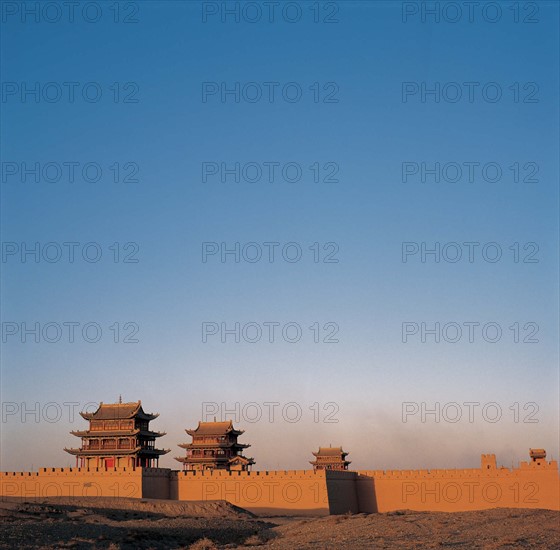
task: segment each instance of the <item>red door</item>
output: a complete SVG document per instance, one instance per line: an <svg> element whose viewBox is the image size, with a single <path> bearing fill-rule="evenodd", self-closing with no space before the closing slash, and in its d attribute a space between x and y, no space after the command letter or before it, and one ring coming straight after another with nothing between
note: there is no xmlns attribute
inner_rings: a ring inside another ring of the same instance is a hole
<svg viewBox="0 0 560 550"><path fill-rule="evenodd" d="M115 464L115 459L113 458L106 458L105 461L105 466L108 468L114 468Z"/></svg>

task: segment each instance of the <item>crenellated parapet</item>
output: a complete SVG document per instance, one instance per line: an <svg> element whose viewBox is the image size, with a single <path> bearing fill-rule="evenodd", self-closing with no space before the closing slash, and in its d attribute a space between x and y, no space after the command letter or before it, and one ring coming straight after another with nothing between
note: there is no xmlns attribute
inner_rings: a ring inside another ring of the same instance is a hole
<svg viewBox="0 0 560 550"><path fill-rule="evenodd" d="M190 479L198 478L213 479L228 479L232 478L236 479L267 478L281 477L287 479L291 478L298 479L315 479L319 477L323 478L326 476L325 471L303 470L245 471L210 470L190 471L181 470L183 471L171 471L171 477Z"/></svg>
<svg viewBox="0 0 560 550"><path fill-rule="evenodd" d="M481 455L481 468L394 470L277 470L273 471L189 470L178 471L165 468L119 467L71 468L42 468L36 472L0 472L0 494L2 498L21 497L28 499L58 496L71 497L157 498L190 501L225 500L261 515L321 515L351 512L385 512L403 509L426 511L465 511L500 507L560 509L560 481L557 462L537 456L515 468L497 467L494 455Z"/></svg>

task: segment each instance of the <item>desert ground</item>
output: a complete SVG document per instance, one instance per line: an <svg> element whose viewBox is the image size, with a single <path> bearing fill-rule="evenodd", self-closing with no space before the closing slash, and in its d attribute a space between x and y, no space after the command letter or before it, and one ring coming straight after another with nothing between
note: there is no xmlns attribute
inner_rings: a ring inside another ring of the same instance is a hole
<svg viewBox="0 0 560 550"><path fill-rule="evenodd" d="M309 549L411 549L436 548L471 549L506 549L521 548L560 549L560 512L522 509L496 509L484 511L454 513L416 512L406 510L383 514L357 514L317 518L259 517L223 501L193 502L95 498L4 499L0 503L0 548L37 549L69 548L76 549L189 549L194 550L232 548Z"/></svg>

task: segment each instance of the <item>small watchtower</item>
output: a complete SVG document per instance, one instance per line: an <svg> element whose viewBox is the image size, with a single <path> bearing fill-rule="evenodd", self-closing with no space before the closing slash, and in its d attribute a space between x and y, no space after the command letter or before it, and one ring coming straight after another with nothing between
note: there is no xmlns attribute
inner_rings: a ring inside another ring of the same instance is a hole
<svg viewBox="0 0 560 550"><path fill-rule="evenodd" d="M346 456L350 453L343 451L342 447L320 447L318 451L311 453L316 457L314 461L309 461L313 466L314 471L321 470L335 470L340 471L347 470L349 465L351 462L346 460Z"/></svg>
<svg viewBox="0 0 560 550"><path fill-rule="evenodd" d="M541 448L539 449L534 449L530 448L529 453L531 460L532 463L538 463L536 464L545 463L546 461L546 450Z"/></svg>
<svg viewBox="0 0 560 550"><path fill-rule="evenodd" d="M497 468L496 458L495 454L482 454L481 457L481 470L485 471L486 470L496 470Z"/></svg>

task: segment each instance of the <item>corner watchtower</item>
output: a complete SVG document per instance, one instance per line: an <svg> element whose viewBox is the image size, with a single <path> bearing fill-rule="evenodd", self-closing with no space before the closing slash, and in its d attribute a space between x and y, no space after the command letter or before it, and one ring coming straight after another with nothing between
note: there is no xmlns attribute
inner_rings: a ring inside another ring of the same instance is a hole
<svg viewBox="0 0 560 550"><path fill-rule="evenodd" d="M541 448L535 449L529 449L529 453L531 461L531 466L537 466L542 467L547 465L546 456L546 450Z"/></svg>
<svg viewBox="0 0 560 550"><path fill-rule="evenodd" d="M347 470L350 463L352 463L345 458L349 453L343 451L342 447L320 447L318 451L311 453L315 456L315 460L309 462L313 467L314 471L321 470Z"/></svg>
<svg viewBox="0 0 560 550"><path fill-rule="evenodd" d="M496 458L495 454L482 454L481 457L481 470L485 471L490 470L496 470L497 467Z"/></svg>

